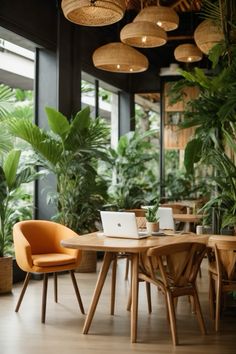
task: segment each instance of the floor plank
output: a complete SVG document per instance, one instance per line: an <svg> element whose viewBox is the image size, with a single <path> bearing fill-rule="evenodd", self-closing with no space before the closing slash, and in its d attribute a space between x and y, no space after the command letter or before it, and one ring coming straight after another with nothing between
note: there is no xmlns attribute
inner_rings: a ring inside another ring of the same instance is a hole
<svg viewBox="0 0 236 354"><path fill-rule="evenodd" d="M215 334L212 322L209 318L207 265L205 261L202 267L202 278L198 278L198 284L203 312L208 332L206 336L201 335L195 316L191 311L188 299L184 298L179 301L177 311L177 326L180 346L173 348L162 294L152 287L152 295L153 311L151 315L148 314L144 283L140 285L138 325L138 343L130 344L130 321L129 314L126 310L126 302L128 298L129 282L124 280L125 268L125 260L119 260L118 265L116 305L114 317L110 315L110 283L111 271L106 282L88 335L83 335L82 330L85 316L81 314L74 292L69 274L60 275L58 279L58 304L54 303L53 296L53 278L50 277L49 282L46 324L40 324L42 281L31 281L22 303L19 313L15 313L14 310L22 284L15 284L12 293L0 297L0 354L54 354L73 354L140 353L158 353L163 354L167 353L216 354L221 353L228 354L235 353L236 337L236 314L225 314L221 321L222 329L219 334ZM88 308L97 278L97 274L76 273L76 275L85 309L85 313Z"/></svg>

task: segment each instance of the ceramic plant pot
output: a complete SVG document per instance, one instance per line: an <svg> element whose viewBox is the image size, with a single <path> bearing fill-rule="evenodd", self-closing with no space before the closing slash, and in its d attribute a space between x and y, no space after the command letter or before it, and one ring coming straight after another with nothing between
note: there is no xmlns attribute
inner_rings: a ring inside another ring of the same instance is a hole
<svg viewBox="0 0 236 354"><path fill-rule="evenodd" d="M159 223L157 222L148 222L147 220L146 225L147 231L150 235L151 234L154 232L158 232L159 230Z"/></svg>

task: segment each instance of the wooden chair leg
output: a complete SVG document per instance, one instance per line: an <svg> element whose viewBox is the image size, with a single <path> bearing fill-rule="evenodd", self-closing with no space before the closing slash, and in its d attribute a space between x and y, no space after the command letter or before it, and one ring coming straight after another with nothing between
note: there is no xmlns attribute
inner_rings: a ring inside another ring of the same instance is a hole
<svg viewBox="0 0 236 354"><path fill-rule="evenodd" d="M85 314L83 305L79 290L76 280L74 272L74 270L71 270L69 271L70 273L73 285L76 295L80 308L82 314Z"/></svg>
<svg viewBox="0 0 236 354"><path fill-rule="evenodd" d="M199 299L198 294L196 287L193 288L194 293L193 296L196 314L200 329L202 334L206 334L206 329L202 313Z"/></svg>
<svg viewBox="0 0 236 354"><path fill-rule="evenodd" d="M15 312L18 312L19 309L24 296L26 290L31 276L31 273L27 273L25 278L22 290L20 294L20 296L17 303L15 310Z"/></svg>
<svg viewBox="0 0 236 354"><path fill-rule="evenodd" d="M115 257L113 261L112 269L112 273L111 290L111 304L110 311L111 315L114 315L115 303L115 299L116 283L117 266L117 257Z"/></svg>
<svg viewBox="0 0 236 354"><path fill-rule="evenodd" d="M219 330L220 313L221 303L221 285L220 280L219 282L217 278L217 282L216 297L216 303L215 320L215 331L218 332Z"/></svg>
<svg viewBox="0 0 236 354"><path fill-rule="evenodd" d="M127 306L127 311L130 311L131 309L132 299L131 288L129 291L129 294Z"/></svg>
<svg viewBox="0 0 236 354"><path fill-rule="evenodd" d="M48 275L49 274L45 273L43 279L43 289L42 304L41 321L43 323L45 323L46 313L46 307L47 295L48 279Z"/></svg>
<svg viewBox="0 0 236 354"><path fill-rule="evenodd" d="M213 278L212 277L211 273L209 273L209 300L210 312L210 316L213 321L215 318L215 308L214 304L215 302L215 282Z"/></svg>
<svg viewBox="0 0 236 354"><path fill-rule="evenodd" d="M125 276L125 280L128 280L129 270L129 265L130 261L129 256L127 256L126 261Z"/></svg>
<svg viewBox="0 0 236 354"><path fill-rule="evenodd" d="M58 286L57 277L57 273L53 273L54 281L54 300L57 304L58 300Z"/></svg>
<svg viewBox="0 0 236 354"><path fill-rule="evenodd" d="M171 294L168 290L167 292L167 300L168 312L170 321L170 325L171 333L172 337L173 345L178 345L178 340L177 336L176 323L175 308L173 299Z"/></svg>
<svg viewBox="0 0 236 354"><path fill-rule="evenodd" d="M151 294L151 289L150 284L149 282L145 282L146 284L147 304L148 302L148 312L151 313L152 311ZM130 311L131 310L132 300L131 290L130 288L129 294L127 306L127 311Z"/></svg>
<svg viewBox="0 0 236 354"><path fill-rule="evenodd" d="M147 297L148 309L149 315L152 311L152 307L151 298L151 284L149 282L145 282L146 284L146 291Z"/></svg>
<svg viewBox="0 0 236 354"><path fill-rule="evenodd" d="M202 278L202 274L201 267L199 267L199 277Z"/></svg>

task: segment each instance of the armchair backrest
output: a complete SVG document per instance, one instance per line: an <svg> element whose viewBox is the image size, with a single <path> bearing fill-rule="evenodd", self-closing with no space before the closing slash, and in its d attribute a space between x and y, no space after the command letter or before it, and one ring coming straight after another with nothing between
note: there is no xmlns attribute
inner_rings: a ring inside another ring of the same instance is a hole
<svg viewBox="0 0 236 354"><path fill-rule="evenodd" d="M63 239L71 238L77 235L77 234L65 226L51 221L41 220L28 220L17 223L14 227L16 231L17 230L22 233L31 246L31 250L32 254L39 254L60 252L64 252L64 248L60 245L60 241Z"/></svg>

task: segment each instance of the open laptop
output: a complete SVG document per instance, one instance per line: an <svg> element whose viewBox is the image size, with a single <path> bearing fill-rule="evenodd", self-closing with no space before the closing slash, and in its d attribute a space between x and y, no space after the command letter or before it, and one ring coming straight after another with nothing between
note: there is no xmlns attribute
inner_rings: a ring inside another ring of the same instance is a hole
<svg viewBox="0 0 236 354"><path fill-rule="evenodd" d="M159 225L160 231L167 230L171 230L175 231L175 225L173 216L173 212L172 208L164 207L159 207L157 213L158 218L159 216Z"/></svg>
<svg viewBox="0 0 236 354"><path fill-rule="evenodd" d="M102 224L103 228L103 232L105 236L112 237L127 238L138 239L147 237L150 235L145 231L139 231L138 228L135 213L129 212L124 212L104 211L100 211Z"/></svg>

